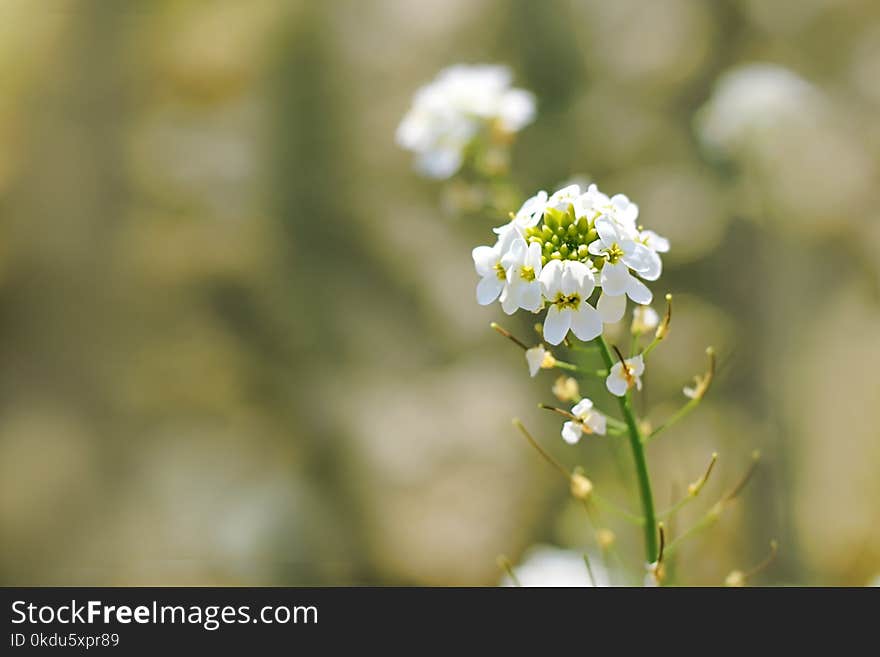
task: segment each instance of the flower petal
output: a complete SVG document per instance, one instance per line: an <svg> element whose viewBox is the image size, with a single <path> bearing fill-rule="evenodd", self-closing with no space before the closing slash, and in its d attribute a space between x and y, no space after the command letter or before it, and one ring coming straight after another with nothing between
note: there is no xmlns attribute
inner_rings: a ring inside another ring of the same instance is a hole
<svg viewBox="0 0 880 657"><path fill-rule="evenodd" d="M625 312L626 306L626 294L614 296L603 294L598 298L597 309L601 315L603 323L615 323L621 320Z"/></svg>
<svg viewBox="0 0 880 657"><path fill-rule="evenodd" d="M476 291L477 302L481 305L488 305L497 299L505 285L504 281L499 278L493 273L483 277L477 286Z"/></svg>
<svg viewBox="0 0 880 657"><path fill-rule="evenodd" d="M562 342L571 327L572 317L572 312L568 309L560 310L555 306L550 305L543 327L543 334L546 341L553 345L557 345Z"/></svg>
<svg viewBox="0 0 880 657"><path fill-rule="evenodd" d="M601 335L603 327L602 317L595 308L585 301L582 301L578 309L572 312L571 328L574 334L582 341L589 341L594 339Z"/></svg>
<svg viewBox="0 0 880 657"><path fill-rule="evenodd" d="M627 382L618 374L616 375L612 372L606 379L606 386L609 392L614 395L620 397L625 396L627 389Z"/></svg>
<svg viewBox="0 0 880 657"><path fill-rule="evenodd" d="M644 360L641 354L634 357L630 358L626 360L627 365L630 370L631 374L635 376L640 376L644 373L645 369Z"/></svg>
<svg viewBox="0 0 880 657"><path fill-rule="evenodd" d="M606 263L601 270L600 281L603 293L613 296L625 294L629 286L629 279L632 278L626 265L620 262L614 264Z"/></svg>
<svg viewBox="0 0 880 657"><path fill-rule="evenodd" d="M633 276L629 276L626 293L636 303L644 305L650 304L653 298L651 291L643 283Z"/></svg>
<svg viewBox="0 0 880 657"><path fill-rule="evenodd" d="M535 242L529 244L524 260L524 264L532 268L537 276L540 275L542 268L542 263L541 259L542 253L541 245Z"/></svg>
<svg viewBox="0 0 880 657"><path fill-rule="evenodd" d="M564 423L562 430L562 436L565 441L570 444L575 444L580 440L583 430L579 423L568 421Z"/></svg>
<svg viewBox="0 0 880 657"><path fill-rule="evenodd" d="M542 297L540 284L538 279L527 283L520 283L516 288L516 301L520 308L533 312L538 312L542 304Z"/></svg>
<svg viewBox="0 0 880 657"><path fill-rule="evenodd" d="M667 253L670 249L670 245L669 240L650 230L645 230L640 233L640 239L647 247L659 253Z"/></svg>
<svg viewBox="0 0 880 657"><path fill-rule="evenodd" d="M497 260L497 252L493 247L485 246L478 246L472 250L472 256L475 266L476 271L479 276L485 276L491 272Z"/></svg>
<svg viewBox="0 0 880 657"><path fill-rule="evenodd" d="M541 368L546 352L542 344L537 346L527 349L525 355L531 377L535 377Z"/></svg>
<svg viewBox="0 0 880 657"><path fill-rule="evenodd" d="M614 221L606 215L602 215L595 221L595 227L602 242L606 247L610 247L613 244L621 241L621 239Z"/></svg>
<svg viewBox="0 0 880 657"><path fill-rule="evenodd" d="M562 262L556 260L552 260L543 267L540 277L541 286L544 294L549 300L554 298L561 289L562 285L561 282L563 270Z"/></svg>
<svg viewBox="0 0 880 657"><path fill-rule="evenodd" d="M584 300L588 299L592 293L595 286L595 277L590 267L583 263L578 261L567 261L566 265L572 274L576 283L576 290Z"/></svg>
<svg viewBox="0 0 880 657"><path fill-rule="evenodd" d="M500 301L504 312L508 315L514 314L519 307L512 293L509 285L505 285L500 296Z"/></svg>
<svg viewBox="0 0 880 657"><path fill-rule="evenodd" d="M598 435L605 435L606 431L606 417L602 414L594 411L587 420L586 423L593 432Z"/></svg>
<svg viewBox="0 0 880 657"><path fill-rule="evenodd" d="M571 410L571 414L577 417L581 417L593 408L593 402L588 398L584 398L574 406Z"/></svg>
<svg viewBox="0 0 880 657"><path fill-rule="evenodd" d="M597 256L604 255L607 248L603 245L602 240L597 239L588 245L588 252L592 255Z"/></svg>
<svg viewBox="0 0 880 657"><path fill-rule="evenodd" d="M662 261L660 257L656 252L647 249L647 253L644 258L644 266L638 270L639 276L648 281L654 281L658 279L662 273Z"/></svg>

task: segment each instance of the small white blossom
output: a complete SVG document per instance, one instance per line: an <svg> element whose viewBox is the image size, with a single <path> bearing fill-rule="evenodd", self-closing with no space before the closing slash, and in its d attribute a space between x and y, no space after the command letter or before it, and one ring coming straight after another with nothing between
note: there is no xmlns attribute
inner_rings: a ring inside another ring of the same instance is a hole
<svg viewBox="0 0 880 657"><path fill-rule="evenodd" d="M504 225L493 229L495 233L500 234L509 229L514 227L520 230L532 227L538 224L543 217L544 212L548 205L548 196L546 191L541 190L534 196L525 201L510 223Z"/></svg>
<svg viewBox="0 0 880 657"><path fill-rule="evenodd" d="M571 184L555 192L550 197L546 206L559 210L566 210L569 204L575 204L581 196L580 186L577 184Z"/></svg>
<svg viewBox="0 0 880 657"><path fill-rule="evenodd" d="M447 178L457 172L463 163L465 150L484 129L493 128L509 133L517 132L535 118L535 98L530 92L511 87L511 71L503 66L478 65L474 66L458 65L442 70L433 81L417 91L411 108L399 125L396 136L399 145L416 153L416 166L425 175L436 178Z"/></svg>
<svg viewBox="0 0 880 657"><path fill-rule="evenodd" d="M510 305L508 290L507 274L502 261L512 245L517 240L523 241L515 231L508 231L500 235L494 247L480 246L473 249L472 254L477 274L482 278L477 286L476 293L477 302L481 305L488 305L500 297L506 312ZM511 313L517 308L514 304Z"/></svg>
<svg viewBox="0 0 880 657"><path fill-rule="evenodd" d="M539 278L542 272L541 248L539 244L533 243L527 245L523 239L514 239L509 251L502 257L501 263L507 274L510 302L517 307L536 313L541 307L543 302L541 284Z"/></svg>
<svg viewBox="0 0 880 657"><path fill-rule="evenodd" d="M624 363L618 362L611 367L610 372L606 380L606 387L612 394L620 397L624 396L629 389L634 386L640 391L642 387L641 376L644 373L645 367L642 354L625 360Z"/></svg>
<svg viewBox="0 0 880 657"><path fill-rule="evenodd" d="M639 305L634 309L631 330L632 334L642 334L654 330L659 324L660 319L658 314L651 306L643 305Z"/></svg>
<svg viewBox="0 0 880 657"><path fill-rule="evenodd" d="M618 297L625 295L638 304L649 304L653 298L650 290L630 272L630 268L642 275L659 276L659 257L645 245L638 242L627 235L625 227L604 214L596 220L595 225L599 238L589 245L589 253L596 256L604 256L606 260L600 273L600 283L604 297ZM606 322L619 321L625 310L625 299L618 300L600 299L599 306Z"/></svg>
<svg viewBox="0 0 880 657"><path fill-rule="evenodd" d="M554 346L562 342L570 329L581 341L589 341L599 336L602 331L602 321L598 311L589 304L588 300L595 286L595 279L591 268L585 264L577 261L564 261L552 260L543 268L540 278L543 293L549 306L543 329L544 339Z"/></svg>
<svg viewBox="0 0 880 657"><path fill-rule="evenodd" d="M578 418L577 422L573 420L564 423L562 430L562 436L565 441L570 444L574 444L579 441L583 433L604 435L606 431L606 417L593 408L593 403L589 398L584 398L571 409L571 414Z"/></svg>
<svg viewBox="0 0 880 657"><path fill-rule="evenodd" d="M530 376L534 378L541 368L548 369L553 367L556 361L551 352L545 349L543 345L538 346L527 349L525 353L526 360L529 368Z"/></svg>

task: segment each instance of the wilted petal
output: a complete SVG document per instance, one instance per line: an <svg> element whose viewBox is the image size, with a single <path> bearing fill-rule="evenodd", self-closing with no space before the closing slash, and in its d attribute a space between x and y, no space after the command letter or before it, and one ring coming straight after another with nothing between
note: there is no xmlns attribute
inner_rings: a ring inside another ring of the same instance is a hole
<svg viewBox="0 0 880 657"><path fill-rule="evenodd" d="M541 345L539 345L526 350L525 355L528 364L530 375L531 377L535 377L539 371L544 360L546 352L545 348Z"/></svg>

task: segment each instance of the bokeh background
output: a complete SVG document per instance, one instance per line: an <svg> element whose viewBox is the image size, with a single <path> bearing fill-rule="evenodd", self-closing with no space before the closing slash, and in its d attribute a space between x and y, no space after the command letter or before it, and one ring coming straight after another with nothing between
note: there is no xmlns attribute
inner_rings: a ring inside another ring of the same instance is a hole
<svg viewBox="0 0 880 657"><path fill-rule="evenodd" d="M0 583L5 584L215 584L219 585L494 584L501 578L495 558L502 552L515 561L534 542L589 549L593 537L562 481L525 444L509 422L518 415L559 459L584 466L605 497L632 505L631 492L615 468L615 453L628 463L626 449L608 438L570 447L559 439L559 422L535 406L551 400L552 373L529 379L521 353L487 328L501 310L476 306L470 250L499 222L450 213L442 185L418 178L392 137L415 89L453 62L505 62L539 99L538 119L522 133L513 154L513 175L524 190L551 188L575 174L596 180L607 193L624 191L640 205L642 220L674 243L655 295L677 294L671 337L655 352L643 405L656 423L680 404L682 386L703 369L707 343L725 356L717 384L695 414L650 446L649 455L660 507L700 474L713 450L721 455L712 481L677 523L685 529L741 474L756 447L764 456L754 480L714 528L691 541L678 557L680 583L713 584L761 559L771 538L780 540L779 558L755 584L865 584L880 572L880 384L880 225L877 178L880 145L880 5L870 0L601 0L529 2L525 0L108 2L101 0L1 0L0 5ZM708 152L696 135L695 118L723 73L754 61L784 65L814 87L800 119L777 122L727 158ZM638 569L639 531L609 517L626 561ZM505 325L527 337L530 318L521 315Z"/></svg>

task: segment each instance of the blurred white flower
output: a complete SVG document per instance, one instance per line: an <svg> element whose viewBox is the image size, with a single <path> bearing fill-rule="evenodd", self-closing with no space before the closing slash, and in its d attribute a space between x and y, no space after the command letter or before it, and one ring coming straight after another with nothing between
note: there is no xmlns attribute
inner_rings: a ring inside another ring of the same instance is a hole
<svg viewBox="0 0 880 657"><path fill-rule="evenodd" d="M597 310L587 302L595 286L595 279L591 268L585 264L577 261L565 261L553 260L542 270L540 278L541 286L549 306L543 329L544 338L552 345L556 345L563 341L570 329L581 341L589 341L599 336L602 331L602 320Z"/></svg>
<svg viewBox="0 0 880 657"><path fill-rule="evenodd" d="M548 369L553 367L556 362L551 352L545 349L543 345L538 346L527 349L525 355L531 377L535 377L540 369Z"/></svg>
<svg viewBox="0 0 880 657"><path fill-rule="evenodd" d="M789 120L798 120L816 106L819 96L815 87L795 73L779 65L760 63L736 68L724 74L718 79L711 97L697 114L696 125L701 140L710 148L726 153L740 149L749 139L767 129Z"/></svg>
<svg viewBox="0 0 880 657"><path fill-rule="evenodd" d="M659 324L659 315L651 306L643 305L639 305L634 309L631 330L632 334L642 334L654 330Z"/></svg>
<svg viewBox="0 0 880 657"><path fill-rule="evenodd" d="M579 419L576 421L568 421L564 423L561 434L564 440L570 444L576 444L581 438L583 433L604 435L606 431L606 417L593 408L593 403L589 398L584 398L571 409L571 414Z"/></svg>
<svg viewBox="0 0 880 657"><path fill-rule="evenodd" d="M618 362L613 365L606 380L606 388L613 394L619 397L624 396L629 389L634 386L640 391L642 387L641 376L644 373L645 367L642 354L625 360L624 363Z"/></svg>
<svg viewBox="0 0 880 657"><path fill-rule="evenodd" d="M417 91L411 108L398 127L396 138L399 145L417 154L416 165L423 174L435 178L448 178L460 169L468 145L485 129L495 129L508 133L515 133L532 121L535 115L535 98L530 92L510 86L512 76L508 67L485 65L456 65L441 71L433 81Z"/></svg>
<svg viewBox="0 0 880 657"><path fill-rule="evenodd" d="M526 587L577 587L608 586L608 573L592 559L591 567L596 583L591 578L582 553L558 548L546 545L536 545L527 551L521 564L512 568L520 586ZM517 586L508 575L501 580L501 586Z"/></svg>

